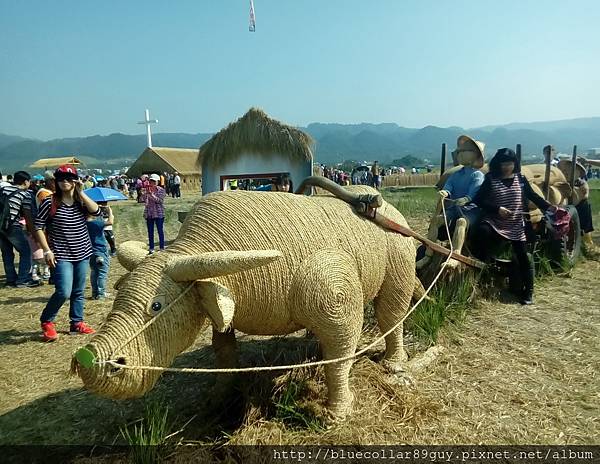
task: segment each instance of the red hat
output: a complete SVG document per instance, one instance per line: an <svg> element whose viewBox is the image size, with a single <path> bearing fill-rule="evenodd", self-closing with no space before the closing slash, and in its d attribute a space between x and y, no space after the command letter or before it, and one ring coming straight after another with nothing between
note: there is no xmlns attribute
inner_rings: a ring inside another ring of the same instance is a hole
<svg viewBox="0 0 600 464"><path fill-rule="evenodd" d="M78 177L78 174L76 169L74 166L67 164L58 167L55 172L55 176L64 177L71 175L71 176Z"/></svg>

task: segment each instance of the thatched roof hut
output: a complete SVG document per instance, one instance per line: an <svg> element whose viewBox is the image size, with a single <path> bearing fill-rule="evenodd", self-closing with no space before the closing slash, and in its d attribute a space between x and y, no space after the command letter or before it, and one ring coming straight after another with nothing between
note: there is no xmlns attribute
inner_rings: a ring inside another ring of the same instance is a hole
<svg viewBox="0 0 600 464"><path fill-rule="evenodd" d="M289 173L293 183L297 185L306 177L311 175L312 165L312 138L302 131L271 118L262 109L252 108L243 116L220 131L200 147L202 167L203 194L224 189L224 182L228 179L271 177L284 173Z"/></svg>
<svg viewBox="0 0 600 464"><path fill-rule="evenodd" d="M63 157L47 158L39 159L29 166L30 168L35 169L45 170L58 168L60 166L66 164L70 164L76 166L83 164L80 160L73 156L69 157Z"/></svg>
<svg viewBox="0 0 600 464"><path fill-rule="evenodd" d="M130 177L138 177L143 174L156 173L165 173L172 174L177 171L182 179L181 190L191 190L200 191L200 156L198 149L171 148L165 147L147 147L141 154L128 170L126 174Z"/></svg>

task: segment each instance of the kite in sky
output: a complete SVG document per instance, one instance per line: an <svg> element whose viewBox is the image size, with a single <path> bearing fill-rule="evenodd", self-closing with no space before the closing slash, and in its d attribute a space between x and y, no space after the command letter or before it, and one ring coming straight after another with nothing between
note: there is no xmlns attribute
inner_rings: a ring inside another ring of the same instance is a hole
<svg viewBox="0 0 600 464"><path fill-rule="evenodd" d="M249 26L249 31L251 32L255 32L255 16L253 0L250 0L250 7Z"/></svg>

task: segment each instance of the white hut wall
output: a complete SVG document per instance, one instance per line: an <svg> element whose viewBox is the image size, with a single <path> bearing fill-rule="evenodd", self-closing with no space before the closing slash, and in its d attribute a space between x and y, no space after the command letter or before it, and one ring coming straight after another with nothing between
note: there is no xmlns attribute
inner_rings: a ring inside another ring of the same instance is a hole
<svg viewBox="0 0 600 464"><path fill-rule="evenodd" d="M303 160L292 160L286 155L275 154L269 156L246 153L216 168L203 165L202 170L202 193L205 194L215 191L221 190L221 185L220 180L221 176L231 176L265 174L278 173L289 173L295 189L305 178L312 175L312 160L307 161Z"/></svg>

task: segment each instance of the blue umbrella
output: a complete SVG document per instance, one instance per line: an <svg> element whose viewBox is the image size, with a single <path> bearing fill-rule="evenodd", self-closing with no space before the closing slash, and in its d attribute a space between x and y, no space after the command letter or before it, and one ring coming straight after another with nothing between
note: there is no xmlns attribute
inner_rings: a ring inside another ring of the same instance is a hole
<svg viewBox="0 0 600 464"><path fill-rule="evenodd" d="M111 188L97 187L87 189L84 191L87 196L94 201L99 202L110 201L127 200L127 197L120 192Z"/></svg>
<svg viewBox="0 0 600 464"><path fill-rule="evenodd" d="M98 175L99 176L95 176L94 178L98 183L98 181L102 181L106 179L102 176Z"/></svg>
<svg viewBox="0 0 600 464"><path fill-rule="evenodd" d="M44 178L44 176L39 174L37 174L32 177L33 180L43 180Z"/></svg>

